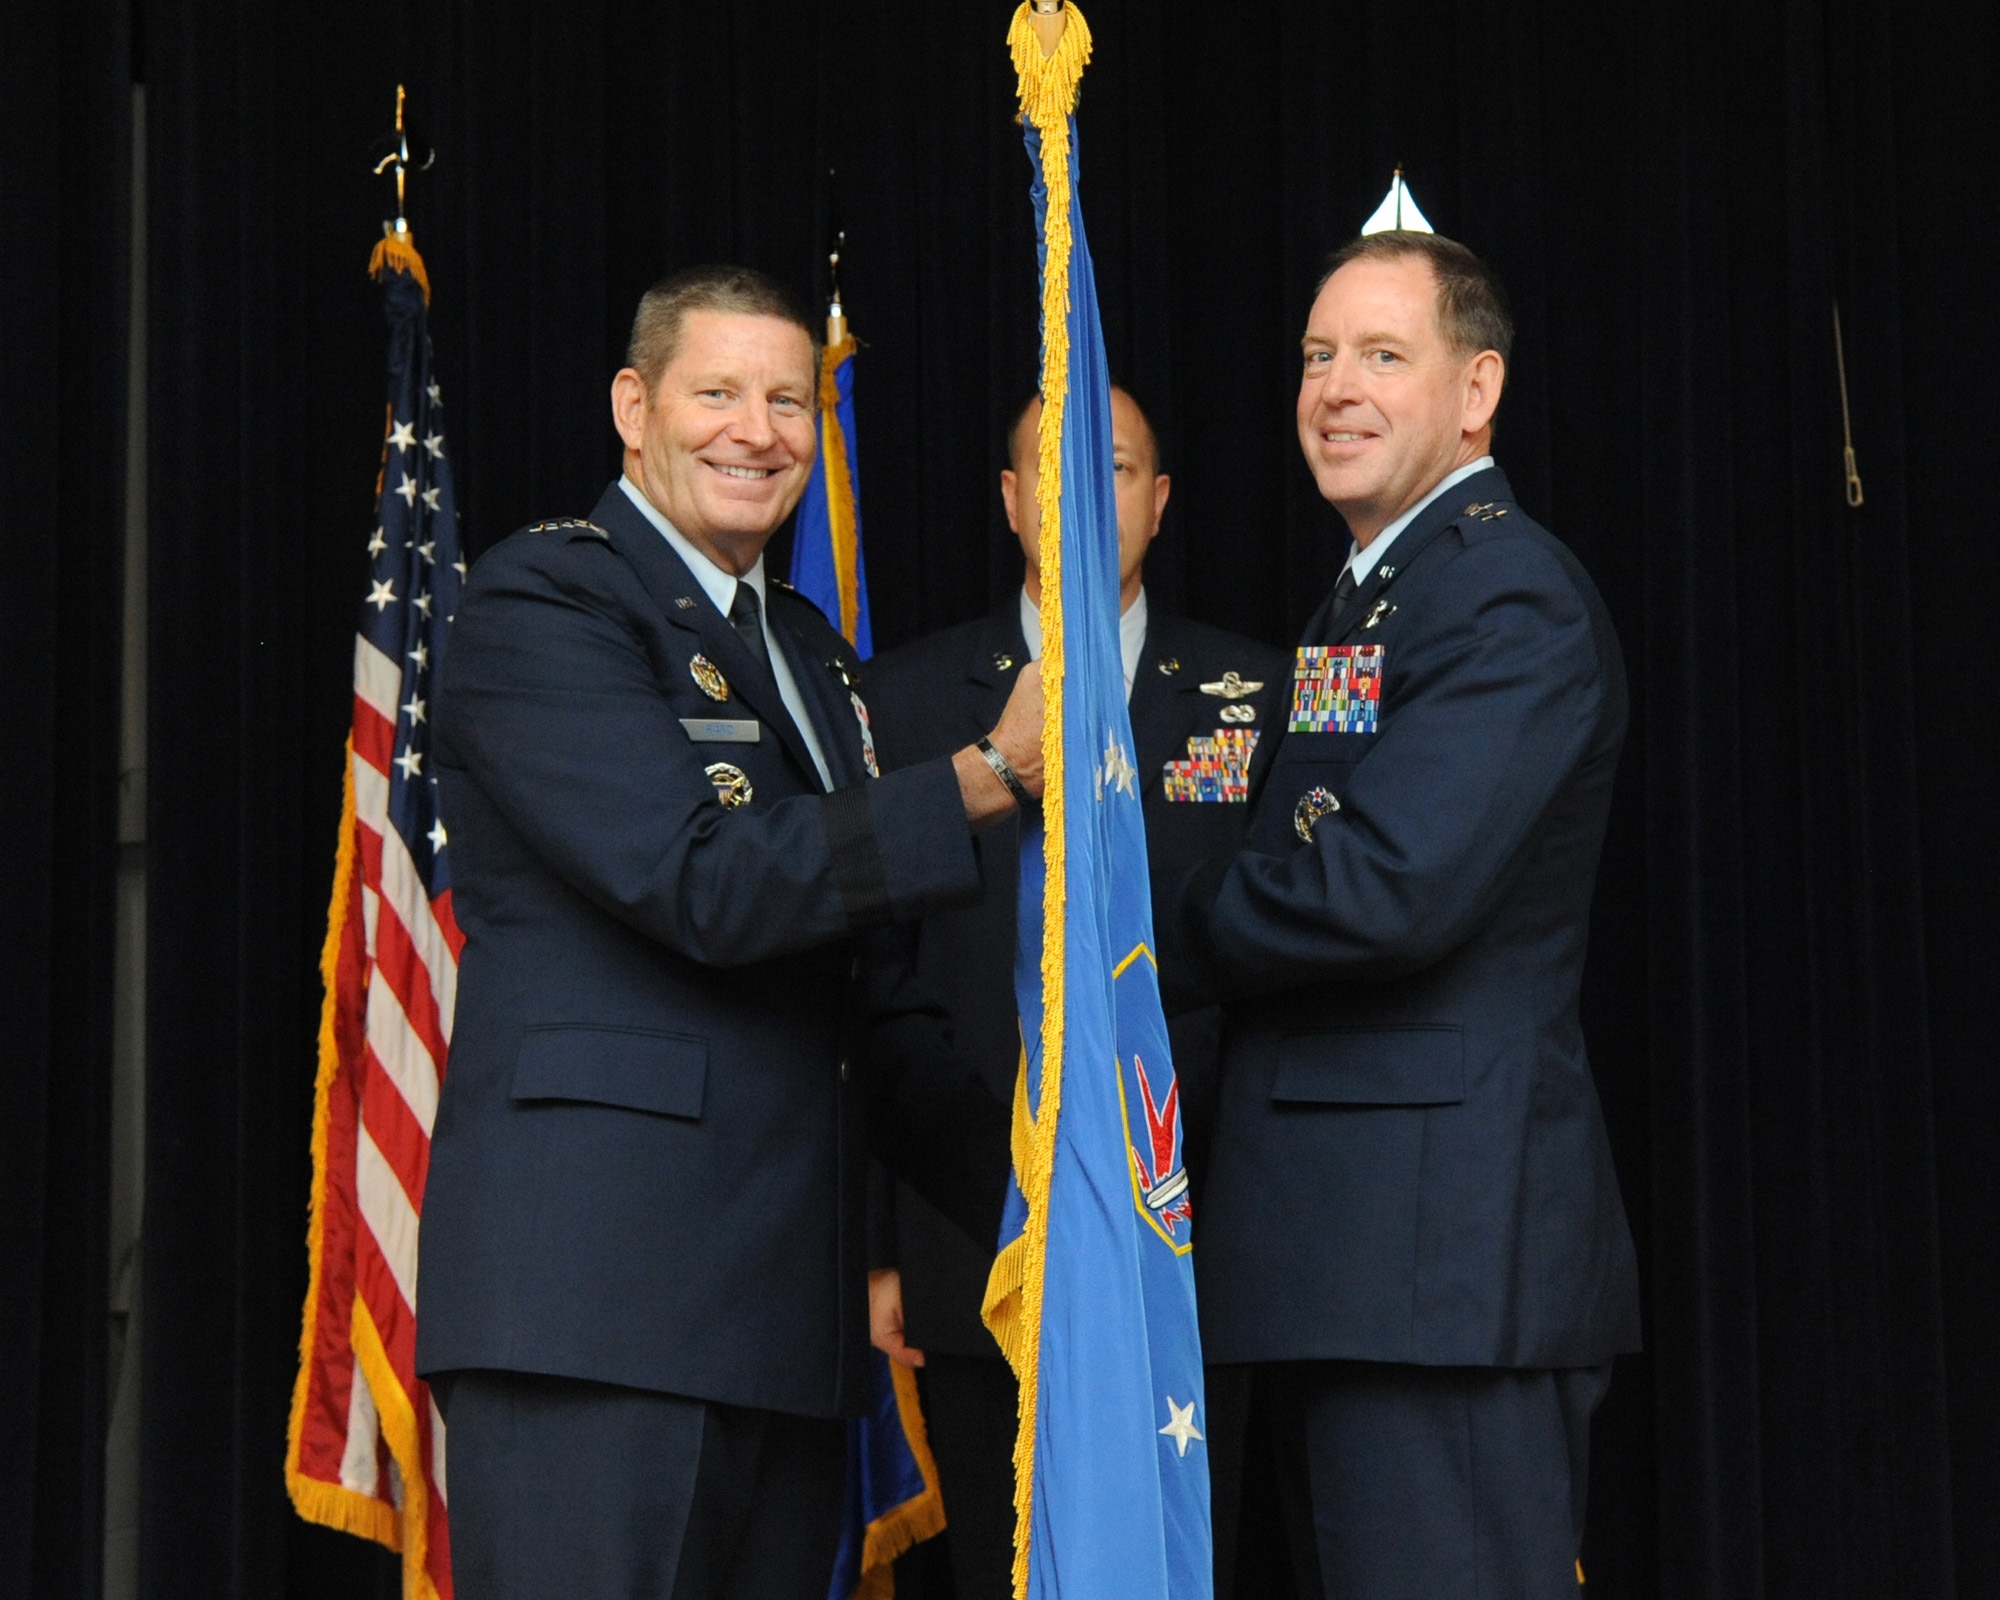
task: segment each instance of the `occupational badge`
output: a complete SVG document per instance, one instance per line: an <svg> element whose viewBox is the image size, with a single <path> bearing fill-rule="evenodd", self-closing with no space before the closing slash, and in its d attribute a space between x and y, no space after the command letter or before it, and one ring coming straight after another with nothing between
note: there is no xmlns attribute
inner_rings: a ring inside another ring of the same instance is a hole
<svg viewBox="0 0 2000 1600"><path fill-rule="evenodd" d="M1309 844L1314 841L1313 828L1317 822L1341 810L1339 800L1325 788L1316 786L1301 796L1295 807L1294 817L1295 829L1301 840Z"/></svg>
<svg viewBox="0 0 2000 1600"><path fill-rule="evenodd" d="M689 669L694 681L710 699L720 702L728 700L730 692L729 685L717 667L703 655L698 653L690 660Z"/></svg>
<svg viewBox="0 0 2000 1600"><path fill-rule="evenodd" d="M706 767L705 773L715 788L718 801L726 810L748 805L752 801L754 793L749 777L738 767L729 763L714 763Z"/></svg>
<svg viewBox="0 0 2000 1600"><path fill-rule="evenodd" d="M1234 669L1226 672L1220 680L1203 683L1199 686L1201 693L1234 701L1244 698L1261 690L1264 686L1262 681L1245 680Z"/></svg>
<svg viewBox="0 0 2000 1600"><path fill-rule="evenodd" d="M1386 652L1382 645L1343 645L1339 646L1300 646L1294 671L1294 692L1288 732L1373 733L1377 731L1380 692Z"/></svg>
<svg viewBox="0 0 2000 1600"><path fill-rule="evenodd" d="M850 688L850 697L860 730L864 768L871 778L880 777L880 773L869 711L858 693Z"/></svg>
<svg viewBox="0 0 2000 1600"><path fill-rule="evenodd" d="M1248 801L1250 764L1259 736L1257 729L1220 728L1212 735L1190 736L1188 757L1169 761L1163 767L1164 798L1170 802L1203 803L1244 803Z"/></svg>
<svg viewBox="0 0 2000 1600"><path fill-rule="evenodd" d="M1255 721L1257 713L1255 706L1230 702L1219 709L1220 720L1225 723L1239 725L1247 724Z"/></svg>

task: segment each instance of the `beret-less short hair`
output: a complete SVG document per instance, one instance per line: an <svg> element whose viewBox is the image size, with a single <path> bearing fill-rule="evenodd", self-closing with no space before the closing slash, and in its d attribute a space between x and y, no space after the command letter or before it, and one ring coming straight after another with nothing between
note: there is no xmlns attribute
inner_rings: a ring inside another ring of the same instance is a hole
<svg viewBox="0 0 2000 1600"><path fill-rule="evenodd" d="M806 335L812 346L814 391L816 396L821 338L801 300L781 282L757 269L733 265L708 265L684 269L659 280L641 296L628 342L625 364L639 373L650 397L679 350L688 316L700 312L772 317L798 326Z"/></svg>
<svg viewBox="0 0 2000 1600"><path fill-rule="evenodd" d="M1385 260L1415 257L1427 260L1433 272L1438 326L1453 353L1466 359L1490 348L1506 360L1510 359L1515 330L1505 291L1494 272L1466 246L1438 234L1403 230L1390 230L1359 237L1333 254L1316 288L1315 293L1341 268L1357 260Z"/></svg>

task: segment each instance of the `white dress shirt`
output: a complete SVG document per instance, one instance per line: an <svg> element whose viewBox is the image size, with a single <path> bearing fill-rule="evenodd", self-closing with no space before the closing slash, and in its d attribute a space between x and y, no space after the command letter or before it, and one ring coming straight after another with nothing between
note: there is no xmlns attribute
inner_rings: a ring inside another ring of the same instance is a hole
<svg viewBox="0 0 2000 1600"><path fill-rule="evenodd" d="M626 495L676 552L725 619L729 617L739 583L748 585L758 597L760 622L768 648L773 676L785 707L805 743L824 788L830 791L834 785L816 730L769 617L762 554L751 570L740 579L723 570L681 534L627 475L619 483Z"/></svg>
<svg viewBox="0 0 2000 1600"><path fill-rule="evenodd" d="M1354 546L1345 567L1352 570L1357 588L1368 580L1398 535L1408 526L1436 499L1461 481L1495 465L1494 457L1486 455L1457 469L1443 478L1429 494L1383 529L1365 548Z"/></svg>
<svg viewBox="0 0 2000 1600"><path fill-rule="evenodd" d="M1142 586L1132 604L1120 616L1120 647L1126 698L1129 703L1146 631L1147 619L1147 599ZM1019 597L1020 618L1030 660L1040 661L1042 637L1038 606L1029 599L1024 587Z"/></svg>

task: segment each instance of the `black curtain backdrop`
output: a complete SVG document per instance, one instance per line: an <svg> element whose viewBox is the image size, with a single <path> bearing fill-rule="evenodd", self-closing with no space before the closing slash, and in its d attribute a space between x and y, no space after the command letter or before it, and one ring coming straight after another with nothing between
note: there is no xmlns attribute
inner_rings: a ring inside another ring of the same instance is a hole
<svg viewBox="0 0 2000 1600"><path fill-rule="evenodd" d="M1587 1568L1597 1596L2000 1596L1999 1103L1989 995L2000 960L1992 402L2000 225L2000 25L1991 6L1678 0L1618 13L1568 0L1372 0L1352 6L1097 0L1081 116L1082 185L1113 364L1148 400L1177 478L1149 581L1159 602L1283 645L1321 596L1346 547L1292 440L1297 335L1321 259L1370 212L1399 161L1433 222L1495 262L1522 326L1497 449L1524 501L1578 551L1613 607L1635 682L1635 716L1599 896L1585 1019L1646 1273L1649 1353L1624 1364L1599 1423ZM0 1137L5 1593L92 1596L104 1394L102 1224L119 505L113 374L122 366L122 81L144 73L150 134L151 930L141 1583L147 1596L392 1595L391 1561L291 1517L280 1471L301 1296L316 984L379 426L383 324L363 263L390 201L368 170L400 79L439 164L412 189L468 539L476 551L528 519L585 512L616 464L605 396L636 294L663 270L705 259L748 260L820 296L829 217L848 232L841 282L858 335L861 490L878 640L889 645L983 611L1019 574L994 490L1003 422L1033 379L1036 338L1027 165L1013 121L1004 4L794 6L781 15L633 0L326 6L139 0L136 28L96 1L30 19L6 67L24 147L5 153L5 550L7 905L16 934L0 995L19 1078ZM1832 315L1838 301L1865 506L1844 504Z"/></svg>
<svg viewBox="0 0 2000 1600"><path fill-rule="evenodd" d="M113 931L115 920L129 202L130 83L123 8L99 0L57 7L0 7L0 95L11 129L0 170L0 519L0 841L0 1084L0 1537L0 1594L94 1594L104 1484Z"/></svg>

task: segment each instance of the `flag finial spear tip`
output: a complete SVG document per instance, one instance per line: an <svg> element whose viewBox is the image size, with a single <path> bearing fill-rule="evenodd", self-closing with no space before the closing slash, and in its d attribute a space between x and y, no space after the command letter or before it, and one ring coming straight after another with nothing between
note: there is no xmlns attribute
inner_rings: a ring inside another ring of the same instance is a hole
<svg viewBox="0 0 2000 1600"><path fill-rule="evenodd" d="M1391 186L1384 198L1360 229L1361 236L1393 230L1433 233L1435 229L1418 207L1404 177L1403 168L1398 164L1393 170Z"/></svg>
<svg viewBox="0 0 2000 1600"><path fill-rule="evenodd" d="M409 170L427 171L435 161L435 149L422 148L420 159L412 154L411 135L406 119L406 87L400 83L396 86L395 126L386 139L386 151L372 168L378 177L393 169L396 187L396 214L393 220L385 220L383 226L384 236L409 236L410 230L406 215L406 181ZM384 149L384 144L378 143L376 149Z"/></svg>

